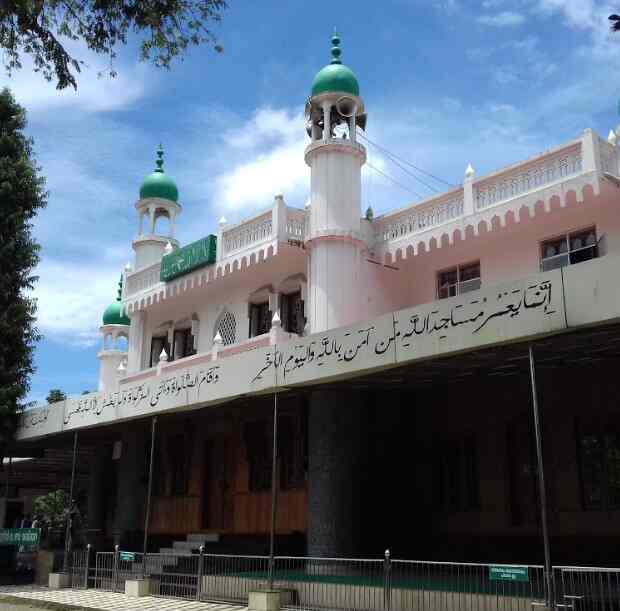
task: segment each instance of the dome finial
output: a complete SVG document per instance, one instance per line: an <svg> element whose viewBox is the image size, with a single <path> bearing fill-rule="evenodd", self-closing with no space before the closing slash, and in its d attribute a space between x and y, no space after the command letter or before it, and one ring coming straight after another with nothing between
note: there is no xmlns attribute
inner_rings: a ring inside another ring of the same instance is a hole
<svg viewBox="0 0 620 611"><path fill-rule="evenodd" d="M120 302L122 299L123 275L122 277L122 274L118 283L117 297L116 301Z"/></svg>
<svg viewBox="0 0 620 611"><path fill-rule="evenodd" d="M164 152L162 144L160 142L156 152L157 156L155 173L156 172L164 173L163 166L163 162L164 164L163 158Z"/></svg>
<svg viewBox="0 0 620 611"><path fill-rule="evenodd" d="M341 52L340 43L341 41L336 28L334 28L334 32L331 39L332 44L331 53L332 57L331 64L341 64Z"/></svg>

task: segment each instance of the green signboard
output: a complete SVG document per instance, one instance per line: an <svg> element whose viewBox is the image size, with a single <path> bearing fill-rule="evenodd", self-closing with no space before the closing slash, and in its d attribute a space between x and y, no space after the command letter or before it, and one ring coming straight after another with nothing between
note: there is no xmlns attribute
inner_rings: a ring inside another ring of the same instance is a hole
<svg viewBox="0 0 620 611"><path fill-rule="evenodd" d="M527 582L529 581L528 567L489 566L489 579L492 580L506 581Z"/></svg>
<svg viewBox="0 0 620 611"><path fill-rule="evenodd" d="M216 235L211 235L192 243L169 254L163 256L161 264L160 276L160 280L165 282L190 272L198 268L214 263L216 259Z"/></svg>
<svg viewBox="0 0 620 611"><path fill-rule="evenodd" d="M122 561L127 561L131 562L135 561L135 553L133 552L121 551L119 553L119 559Z"/></svg>
<svg viewBox="0 0 620 611"><path fill-rule="evenodd" d="M40 529L36 528L14 528L10 529L0 529L0 545L35 546L39 544L40 534Z"/></svg>

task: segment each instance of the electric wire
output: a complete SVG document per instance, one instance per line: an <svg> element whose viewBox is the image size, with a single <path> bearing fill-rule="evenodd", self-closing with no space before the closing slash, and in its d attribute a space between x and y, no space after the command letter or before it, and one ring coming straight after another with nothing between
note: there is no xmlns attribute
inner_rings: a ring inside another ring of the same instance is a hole
<svg viewBox="0 0 620 611"><path fill-rule="evenodd" d="M414 190L404 185L384 172L368 162L367 161L366 166L368 167L384 177L390 181L394 184L414 195L421 200L425 198L420 194Z"/></svg>
<svg viewBox="0 0 620 611"><path fill-rule="evenodd" d="M386 149L382 148L381 151L388 159L402 170L406 174L423 185L433 193L439 193L439 189L430 184L414 174L398 161L398 158L392 153Z"/></svg>
<svg viewBox="0 0 620 611"><path fill-rule="evenodd" d="M374 147L388 155L411 167L415 170L447 186L453 188L457 186L422 169L392 152L370 139L358 130L357 135ZM418 177L417 180L421 180Z"/></svg>

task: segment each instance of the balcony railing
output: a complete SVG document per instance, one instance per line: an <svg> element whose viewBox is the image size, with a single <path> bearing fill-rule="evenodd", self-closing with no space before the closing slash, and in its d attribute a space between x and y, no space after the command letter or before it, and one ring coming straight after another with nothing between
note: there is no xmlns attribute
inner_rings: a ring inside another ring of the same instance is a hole
<svg viewBox="0 0 620 611"><path fill-rule="evenodd" d="M124 296L130 296L143 291L147 290L160 283L160 262L157 263L131 274L127 275L125 283L124 292Z"/></svg>
<svg viewBox="0 0 620 611"><path fill-rule="evenodd" d="M619 175L617 148L599 137L590 130L586 130L581 138L524 162L512 166L488 176L465 182L464 187L432 198L376 219L374 229L377 244L398 240L406 236L423 233L434 227L483 212L493 207L538 190L581 175L593 173Z"/></svg>
<svg viewBox="0 0 620 611"><path fill-rule="evenodd" d="M229 257L234 257L275 240L282 242L304 242L306 230L306 211L288 207L278 197L272 208L252 218L230 227L225 227L218 237L221 242L221 250L218 250L218 262ZM148 290L160 283L160 261L150 266L127 275L125 283L124 296L126 298Z"/></svg>
<svg viewBox="0 0 620 611"><path fill-rule="evenodd" d="M305 210L287 208L286 231L287 239L295 241L303 241L306 231L306 215Z"/></svg>
<svg viewBox="0 0 620 611"><path fill-rule="evenodd" d="M449 222L463 215L464 203L462 188L457 194L452 197L443 196L420 204L395 214L378 219L380 226L378 237L379 241L386 241L425 231L430 228Z"/></svg>
<svg viewBox="0 0 620 611"><path fill-rule="evenodd" d="M265 241L272 237L274 226L272 216L272 209L260 215L226 230L222 234L222 256L226 257L233 253L244 250L252 246Z"/></svg>
<svg viewBox="0 0 620 611"><path fill-rule="evenodd" d="M475 185L474 192L475 205L476 211L518 196L568 177L579 174L582 170L582 160L580 144L569 149L544 159L534 164L522 166L488 180L484 180Z"/></svg>

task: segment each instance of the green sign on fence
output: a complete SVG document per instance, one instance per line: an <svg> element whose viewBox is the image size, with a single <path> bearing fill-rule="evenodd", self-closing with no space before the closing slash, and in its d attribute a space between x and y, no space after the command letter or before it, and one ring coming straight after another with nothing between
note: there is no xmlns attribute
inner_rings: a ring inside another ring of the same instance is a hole
<svg viewBox="0 0 620 611"><path fill-rule="evenodd" d="M133 552L121 551L119 553L119 559L122 561L127 561L131 562L135 561L135 553Z"/></svg>
<svg viewBox="0 0 620 611"><path fill-rule="evenodd" d="M35 546L39 544L40 534L40 529L36 528L14 528L10 529L0 529L0 545L15 545L19 546L24 545L31 546Z"/></svg>
<svg viewBox="0 0 620 611"><path fill-rule="evenodd" d="M495 566L489 566L489 579L492 580L508 581L525 582L529 581L528 567L517 567Z"/></svg>
<svg viewBox="0 0 620 611"><path fill-rule="evenodd" d="M160 272L160 280L165 282L192 271L200 267L214 263L216 258L216 236L210 235L162 257Z"/></svg>

